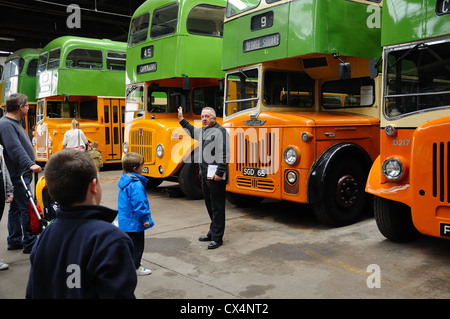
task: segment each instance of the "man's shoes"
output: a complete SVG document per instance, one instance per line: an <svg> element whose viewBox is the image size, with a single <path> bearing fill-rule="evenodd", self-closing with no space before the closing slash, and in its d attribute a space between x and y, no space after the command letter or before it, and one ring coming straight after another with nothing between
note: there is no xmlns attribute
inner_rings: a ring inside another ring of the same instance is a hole
<svg viewBox="0 0 450 319"><path fill-rule="evenodd" d="M221 246L223 242L221 241L211 241L207 248L210 249L215 249Z"/></svg>
<svg viewBox="0 0 450 319"><path fill-rule="evenodd" d="M7 250L18 250L23 249L23 246L20 244L11 244L13 245L8 245Z"/></svg>
<svg viewBox="0 0 450 319"><path fill-rule="evenodd" d="M206 241L211 241L211 237L207 235L203 235L199 237L199 241L205 242Z"/></svg>

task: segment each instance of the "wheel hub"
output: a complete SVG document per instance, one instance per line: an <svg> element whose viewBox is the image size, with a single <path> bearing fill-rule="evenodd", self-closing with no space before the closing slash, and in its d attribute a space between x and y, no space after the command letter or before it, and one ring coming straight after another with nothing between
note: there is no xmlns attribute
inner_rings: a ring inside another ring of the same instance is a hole
<svg viewBox="0 0 450 319"><path fill-rule="evenodd" d="M344 207L349 207L355 204L357 200L359 191L358 184L354 177L350 175L345 175L338 180L336 191L336 198L339 204Z"/></svg>

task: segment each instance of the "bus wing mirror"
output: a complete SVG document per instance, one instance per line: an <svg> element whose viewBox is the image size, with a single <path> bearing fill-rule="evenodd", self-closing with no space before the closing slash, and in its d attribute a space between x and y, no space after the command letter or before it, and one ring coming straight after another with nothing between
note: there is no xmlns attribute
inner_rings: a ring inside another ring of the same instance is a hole
<svg viewBox="0 0 450 319"><path fill-rule="evenodd" d="M183 78L183 90L189 90L190 88L190 78L186 76L186 77Z"/></svg>
<svg viewBox="0 0 450 319"><path fill-rule="evenodd" d="M379 59L373 59L369 61L369 74L372 79L378 76L379 72L378 68L380 61Z"/></svg>
<svg viewBox="0 0 450 319"><path fill-rule="evenodd" d="M70 96L67 94L63 94L64 96L64 102L69 102Z"/></svg>
<svg viewBox="0 0 450 319"><path fill-rule="evenodd" d="M339 79L341 80L350 79L351 77L351 68L350 63L347 63L343 62L339 64Z"/></svg>
<svg viewBox="0 0 450 319"><path fill-rule="evenodd" d="M343 61L340 57L339 53L335 52L333 52L332 55L334 58L340 61L339 68L339 79L341 80L350 79L351 77L351 68L350 63L346 62Z"/></svg>

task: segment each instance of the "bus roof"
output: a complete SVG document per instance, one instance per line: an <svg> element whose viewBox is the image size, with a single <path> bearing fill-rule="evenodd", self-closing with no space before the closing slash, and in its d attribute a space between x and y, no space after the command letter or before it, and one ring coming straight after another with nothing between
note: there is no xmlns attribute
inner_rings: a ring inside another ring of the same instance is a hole
<svg viewBox="0 0 450 319"><path fill-rule="evenodd" d="M55 39L49 42L41 51L44 52L60 47L62 51L62 55L75 47L91 48L102 49L105 51L109 50L126 51L126 43L124 42L114 41L107 39L86 38L82 37L68 36L63 36Z"/></svg>
<svg viewBox="0 0 450 319"><path fill-rule="evenodd" d="M94 96L114 96L121 97L125 96L125 75L126 43L104 39L87 38L68 36L64 36L53 40L46 45L41 52L38 68L38 73L39 81L36 87L37 98L66 94L71 95Z"/></svg>
<svg viewBox="0 0 450 319"><path fill-rule="evenodd" d="M450 34L450 2L445 0L405 0L399 1L389 0L385 0L383 5L382 22L382 46L415 41L422 39L436 37Z"/></svg>
<svg viewBox="0 0 450 319"><path fill-rule="evenodd" d="M224 76L221 67L222 43L222 29L225 10L226 0L207 0L200 2L196 0L150 0L142 4L134 13L130 27L127 54L127 83L135 83L177 77L218 78ZM197 32L189 28L194 24L201 29ZM140 31L138 41L131 34L136 34Z"/></svg>
<svg viewBox="0 0 450 319"><path fill-rule="evenodd" d="M256 63L293 57L309 54L320 53L325 54L338 53L342 56L353 56L371 58L379 57L381 53L380 39L381 35L380 26L373 25L371 18L371 12L368 7L371 3L374 10L381 10L375 3L340 0L327 1L319 0L312 0L310 1L298 1L276 2L269 6L261 6L261 10L254 10L240 14L225 23L224 32L223 69L227 69Z"/></svg>
<svg viewBox="0 0 450 319"><path fill-rule="evenodd" d="M5 63L17 57L21 57L27 60L34 58L35 58L38 56L42 49L28 48L24 48L14 52L5 59Z"/></svg>

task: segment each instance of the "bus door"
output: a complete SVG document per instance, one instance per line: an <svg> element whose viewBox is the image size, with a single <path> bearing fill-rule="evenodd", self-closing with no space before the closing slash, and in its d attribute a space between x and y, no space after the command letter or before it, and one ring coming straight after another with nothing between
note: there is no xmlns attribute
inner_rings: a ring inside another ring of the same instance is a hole
<svg viewBox="0 0 450 319"><path fill-rule="evenodd" d="M125 100L118 98L103 98L103 104L105 139L105 153L103 154L105 162L110 161L114 161L121 160L122 152L123 134L123 130L124 126L123 117L125 105Z"/></svg>

